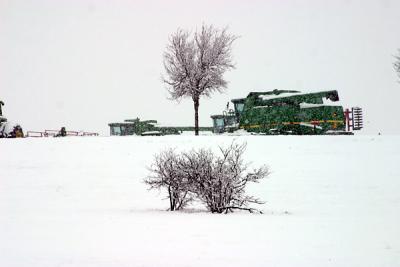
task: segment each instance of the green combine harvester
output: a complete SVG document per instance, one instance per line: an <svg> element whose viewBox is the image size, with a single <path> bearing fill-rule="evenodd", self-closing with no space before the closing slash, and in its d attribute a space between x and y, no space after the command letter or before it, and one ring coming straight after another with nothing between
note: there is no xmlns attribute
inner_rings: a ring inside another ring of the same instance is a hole
<svg viewBox="0 0 400 267"><path fill-rule="evenodd" d="M334 104L340 99L336 90L311 93L302 93L298 91L290 90L278 90L276 89L272 91L262 92L252 92L245 98L231 100L235 109L229 109L229 102L226 111L221 115L215 115L211 116L214 125L213 132L217 134L228 132L234 132L240 129L253 133L271 135L281 134L286 135L290 134L295 135L308 135L312 134L316 135L331 134L352 134L352 130L359 130L363 128L362 115L362 111L359 107L344 110L342 106Z"/></svg>

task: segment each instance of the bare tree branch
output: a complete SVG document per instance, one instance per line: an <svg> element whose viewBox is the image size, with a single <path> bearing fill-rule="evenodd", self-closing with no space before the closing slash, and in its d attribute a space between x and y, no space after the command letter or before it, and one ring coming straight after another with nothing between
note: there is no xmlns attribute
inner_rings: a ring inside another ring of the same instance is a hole
<svg viewBox="0 0 400 267"><path fill-rule="evenodd" d="M398 51L399 55L395 56L396 60L394 64L395 71L396 71L400 79L400 49L398 49ZM400 83L400 80L399 81Z"/></svg>

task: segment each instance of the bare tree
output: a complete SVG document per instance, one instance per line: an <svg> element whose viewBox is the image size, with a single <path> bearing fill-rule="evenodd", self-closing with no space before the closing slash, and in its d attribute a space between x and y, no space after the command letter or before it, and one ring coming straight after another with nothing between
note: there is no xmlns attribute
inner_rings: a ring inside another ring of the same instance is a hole
<svg viewBox="0 0 400 267"><path fill-rule="evenodd" d="M191 200L190 196L188 195L189 191L188 189L186 177L181 174L178 165L180 161L179 155L175 153L173 149L168 149L155 156L154 162L149 169L150 169L151 174L145 178L144 182L151 187L149 189L157 189L166 188L168 192L168 196L170 204L170 211L179 210L186 206Z"/></svg>
<svg viewBox="0 0 400 267"><path fill-rule="evenodd" d="M226 71L234 68L231 52L233 43L237 37L228 33L227 28L220 30L211 25L209 26L203 25L200 31L196 31L193 37L187 30L179 30L170 36L169 43L164 54L164 66L166 75L163 79L166 85L172 99L177 100L186 97L192 98L194 104L195 118L195 135L198 135L199 130L198 119L198 113L201 96L209 96L214 92L222 92L227 86L227 81L224 80L223 75Z"/></svg>
<svg viewBox="0 0 400 267"><path fill-rule="evenodd" d="M398 56L395 56L396 60L394 64L395 71L396 71L400 79L400 49L398 50L399 54Z"/></svg>

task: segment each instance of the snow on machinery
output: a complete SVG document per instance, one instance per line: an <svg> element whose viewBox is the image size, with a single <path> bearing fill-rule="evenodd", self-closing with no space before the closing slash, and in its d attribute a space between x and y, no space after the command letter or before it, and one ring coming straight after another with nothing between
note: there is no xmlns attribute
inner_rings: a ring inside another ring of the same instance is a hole
<svg viewBox="0 0 400 267"><path fill-rule="evenodd" d="M314 134L318 135L329 134L352 134L351 130L359 130L363 128L362 113L362 109L357 107L344 110L342 106L334 104L340 99L336 90L311 93L302 93L298 91L290 90L278 90L276 89L272 91L262 92L251 92L246 98L232 99L231 101L234 105L234 110L229 109L229 102L226 111L221 115L215 115L211 116L213 123L213 133L233 132L243 128L246 132L271 135L278 134L286 134L301 135Z"/></svg>
<svg viewBox="0 0 400 267"><path fill-rule="evenodd" d="M8 121L6 117L3 116L2 111L2 107L4 104L5 103L0 100L0 138L13 138L24 137L23 131L20 125L18 124L12 123Z"/></svg>
<svg viewBox="0 0 400 267"><path fill-rule="evenodd" d="M250 92L246 98L232 99L231 101L234 105L234 109L229 109L229 102L226 110L221 115L212 115L213 127L199 127L199 131L211 131L216 134L226 133L224 132L232 133L238 130L243 130L248 133L274 135L278 134L287 135L302 135L313 134L317 135L330 134L353 134L352 131L363 129L362 112L361 108L356 107L344 110L342 106L335 103L340 100L336 90L311 93L302 93L298 91L290 90L278 90L276 89L272 91L262 92ZM146 120L142 121L138 118L134 119L129 119L122 122L108 124L110 128L110 135L124 136L127 135L139 135L143 136L150 135L160 136L165 135L175 135L180 134L184 131L194 131L194 127L179 127L171 126L167 127L158 125L157 120Z"/></svg>
<svg viewBox="0 0 400 267"><path fill-rule="evenodd" d="M184 127L176 126L162 126L158 125L157 120L144 120L142 121L138 118L134 119L128 119L123 122L117 122L108 124L110 128L110 135L123 136L130 135L153 136L174 135L178 135L185 131L194 131L194 127L188 126L182 126ZM199 127L199 131L207 131L212 132L214 128L210 127Z"/></svg>

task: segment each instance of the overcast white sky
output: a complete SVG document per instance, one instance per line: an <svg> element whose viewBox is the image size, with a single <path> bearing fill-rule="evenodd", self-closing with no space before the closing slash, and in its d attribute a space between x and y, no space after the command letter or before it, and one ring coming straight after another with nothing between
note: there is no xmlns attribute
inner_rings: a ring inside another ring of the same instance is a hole
<svg viewBox="0 0 400 267"><path fill-rule="evenodd" d="M219 27L228 25L232 33L241 36L234 45L233 53L237 68L226 75L230 85L226 93L213 95L212 99L202 99L200 105L200 125L211 125L210 115L221 113L230 99L244 97L251 91L271 90L275 88L313 91L337 89L344 107L359 106L364 109L365 123L364 134L400 134L399 112L400 84L393 68L394 56L400 46L400 0L354 1L350 0L321 1L246 1L224 0L179 1L59 0L0 0L0 99L4 101L3 113L9 120L19 122L25 130L59 129L63 125L69 130L95 131L108 135L108 123L130 118L155 119L165 125L193 125L193 110L191 100L187 99L177 103L166 99L167 93L160 77L163 72L162 57L169 35L179 27L194 30L204 22Z"/></svg>

